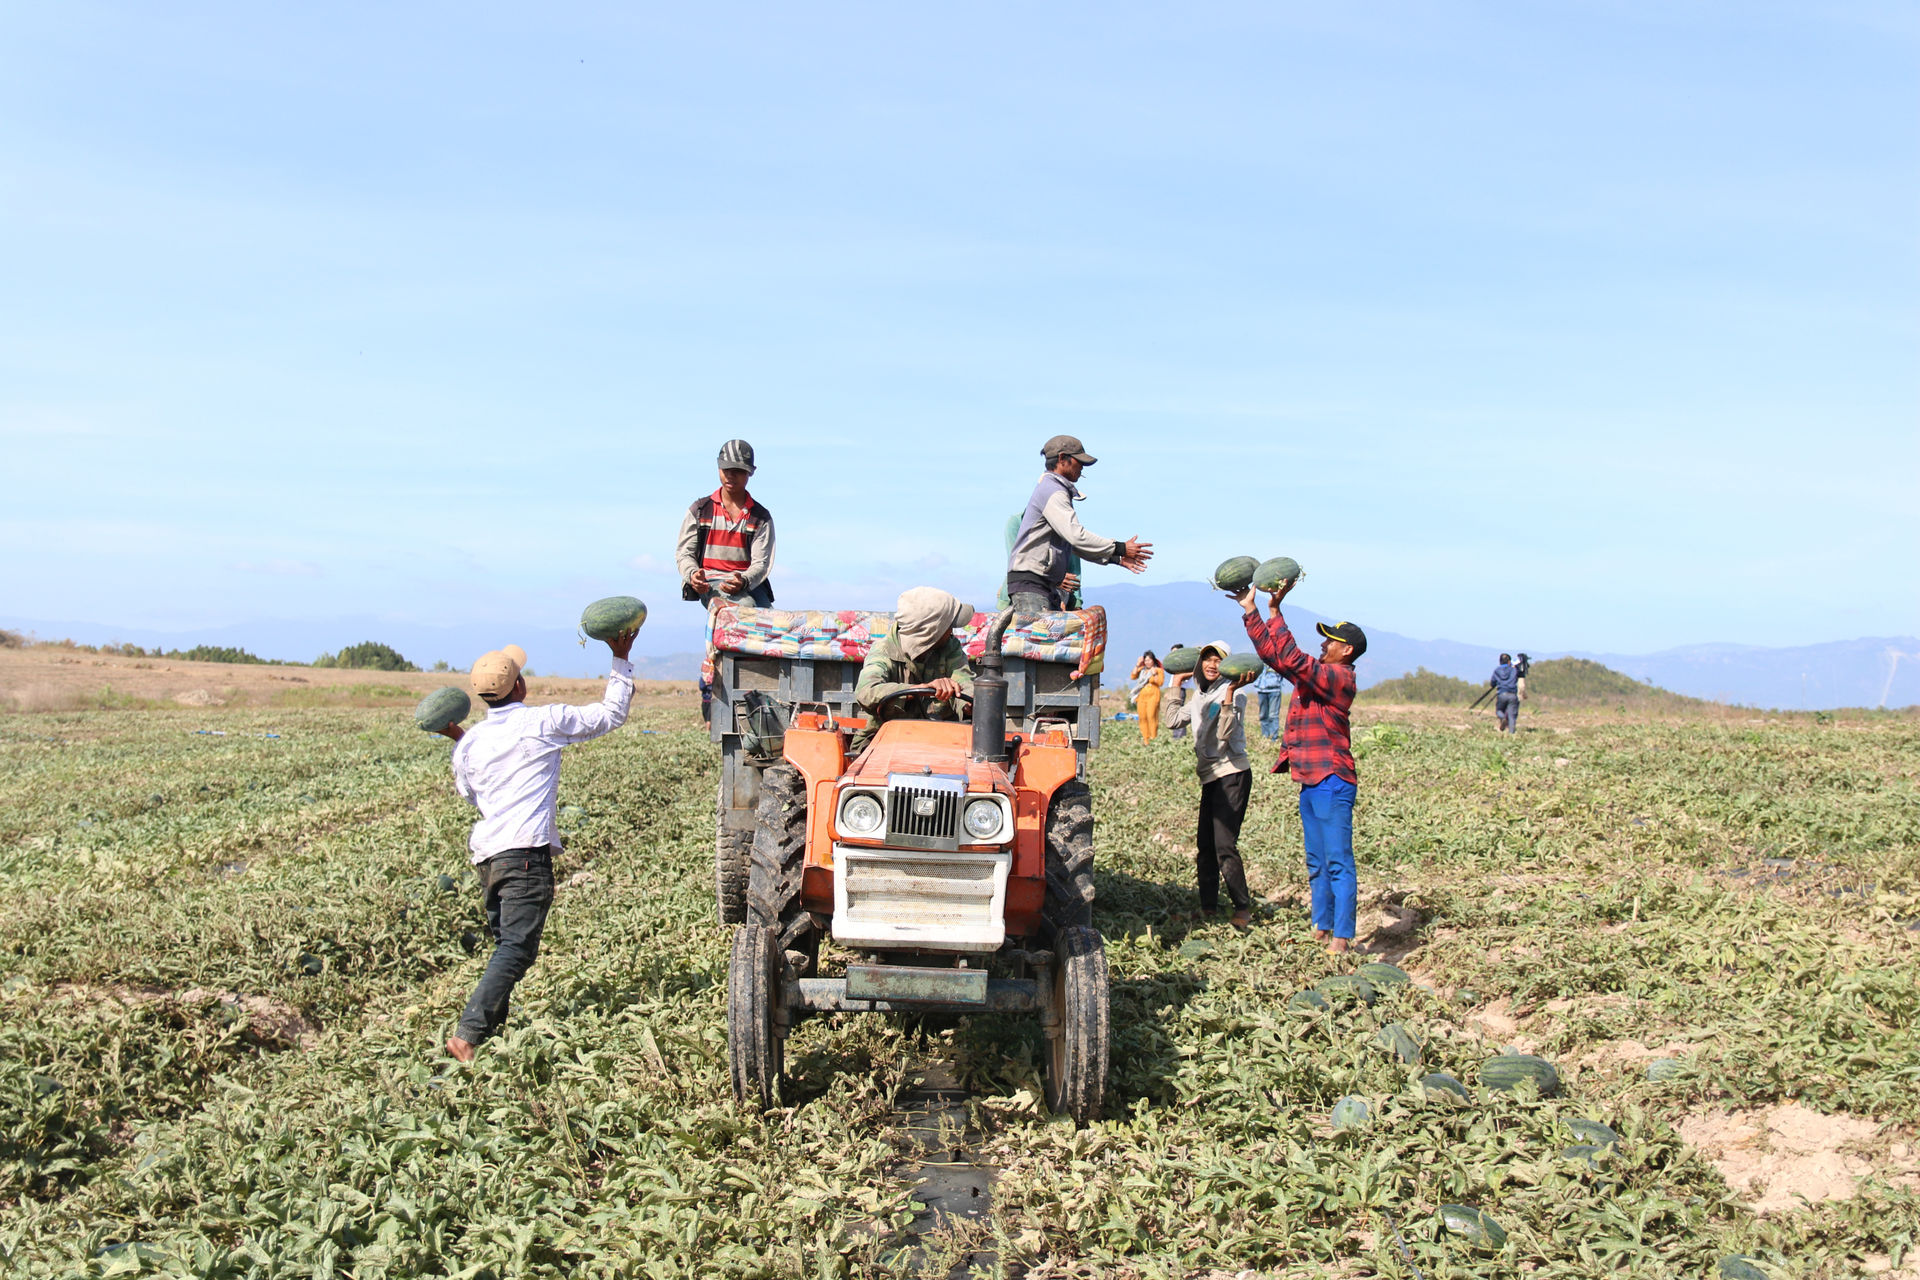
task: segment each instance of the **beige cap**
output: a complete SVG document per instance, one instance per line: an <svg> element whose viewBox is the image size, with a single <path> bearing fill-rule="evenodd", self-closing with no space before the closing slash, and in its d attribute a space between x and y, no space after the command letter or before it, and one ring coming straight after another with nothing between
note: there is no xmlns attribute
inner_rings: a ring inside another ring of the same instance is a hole
<svg viewBox="0 0 1920 1280"><path fill-rule="evenodd" d="M1217 653L1223 660L1231 654L1231 647L1227 642L1215 640L1204 644L1200 647L1200 653L1203 658L1209 651Z"/></svg>
<svg viewBox="0 0 1920 1280"><path fill-rule="evenodd" d="M520 677L526 655L518 645L508 645L502 650L490 651L474 661L470 673L470 682L475 693L484 699L497 699L509 694Z"/></svg>

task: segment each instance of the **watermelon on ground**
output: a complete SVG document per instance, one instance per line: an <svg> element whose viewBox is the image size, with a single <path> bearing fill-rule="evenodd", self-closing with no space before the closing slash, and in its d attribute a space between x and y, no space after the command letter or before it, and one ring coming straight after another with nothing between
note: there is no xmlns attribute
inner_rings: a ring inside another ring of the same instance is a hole
<svg viewBox="0 0 1920 1280"><path fill-rule="evenodd" d="M1561 1150L1558 1154L1560 1159L1582 1163L1590 1167L1596 1166L1598 1156L1608 1148L1593 1144L1577 1144Z"/></svg>
<svg viewBox="0 0 1920 1280"><path fill-rule="evenodd" d="M1718 1263L1717 1270L1722 1280L1769 1280L1767 1274L1748 1257L1736 1254L1722 1257Z"/></svg>
<svg viewBox="0 0 1920 1280"><path fill-rule="evenodd" d="M1443 1072L1433 1072L1422 1077L1420 1083L1423 1089L1429 1092L1443 1093L1453 1096L1462 1101L1470 1101L1470 1096L1464 1084L1451 1074Z"/></svg>
<svg viewBox="0 0 1920 1280"><path fill-rule="evenodd" d="M1405 971L1394 965L1384 962L1370 962L1360 966L1356 971L1357 975L1366 979L1377 988L1399 987L1411 985L1411 978Z"/></svg>
<svg viewBox="0 0 1920 1280"><path fill-rule="evenodd" d="M1497 1221L1483 1211L1469 1206L1449 1204L1440 1206L1439 1214L1442 1225L1446 1232L1462 1239L1475 1248L1498 1252L1507 1243L1507 1232Z"/></svg>
<svg viewBox="0 0 1920 1280"><path fill-rule="evenodd" d="M580 620L580 629L590 638L601 641L608 641L622 633L640 628L647 618L647 607L643 602L632 596L614 596L595 601L583 610Z"/></svg>
<svg viewBox="0 0 1920 1280"><path fill-rule="evenodd" d="M1510 1092L1519 1089L1524 1081L1533 1080L1541 1097L1550 1097L1558 1094L1560 1082L1557 1069L1545 1059L1533 1055L1510 1053L1491 1058L1480 1067L1479 1081L1486 1088Z"/></svg>
<svg viewBox="0 0 1920 1280"><path fill-rule="evenodd" d="M1609 1146L1619 1142L1619 1135L1609 1126L1601 1122L1589 1119L1576 1117L1562 1117L1561 1122L1563 1126L1579 1139L1580 1143L1601 1146Z"/></svg>
<svg viewBox="0 0 1920 1280"><path fill-rule="evenodd" d="M1297 993L1289 999L1287 1007L1293 1011L1315 1013L1327 1011L1330 1007L1326 998L1317 991L1309 989Z"/></svg>
<svg viewBox="0 0 1920 1280"><path fill-rule="evenodd" d="M1336 1005L1356 1002L1371 1005L1377 997L1376 990L1370 982L1355 975L1333 975L1316 984L1313 989Z"/></svg>
<svg viewBox="0 0 1920 1280"><path fill-rule="evenodd" d="M1668 1058L1659 1058L1648 1062L1646 1069L1646 1078L1651 1083L1664 1083L1678 1079L1686 1073L1685 1064L1678 1059Z"/></svg>
<svg viewBox="0 0 1920 1280"><path fill-rule="evenodd" d="M1400 1023L1396 1022L1382 1026L1376 1035L1376 1043L1387 1049L1404 1065L1416 1065L1421 1059L1421 1048Z"/></svg>
<svg viewBox="0 0 1920 1280"><path fill-rule="evenodd" d="M1250 585L1259 566L1259 561L1250 556L1235 556L1221 563L1213 574L1212 585L1219 590L1237 593L1245 590Z"/></svg>
<svg viewBox="0 0 1920 1280"><path fill-rule="evenodd" d="M1357 1129L1366 1126L1370 1118L1370 1106L1365 1098L1354 1095L1341 1097L1331 1110L1330 1121L1335 1130Z"/></svg>

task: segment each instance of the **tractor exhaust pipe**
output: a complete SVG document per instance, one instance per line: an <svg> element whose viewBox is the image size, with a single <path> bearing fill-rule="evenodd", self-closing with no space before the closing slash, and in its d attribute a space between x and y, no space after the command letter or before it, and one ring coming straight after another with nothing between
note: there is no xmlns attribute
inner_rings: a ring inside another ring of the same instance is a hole
<svg viewBox="0 0 1920 1280"><path fill-rule="evenodd" d="M998 614L987 627L982 655L976 661L976 673L973 685L972 757L975 762L1005 764L1009 758L1006 741L1006 718L1008 691L1001 648L1005 630L1013 618L1013 609L1008 609Z"/></svg>

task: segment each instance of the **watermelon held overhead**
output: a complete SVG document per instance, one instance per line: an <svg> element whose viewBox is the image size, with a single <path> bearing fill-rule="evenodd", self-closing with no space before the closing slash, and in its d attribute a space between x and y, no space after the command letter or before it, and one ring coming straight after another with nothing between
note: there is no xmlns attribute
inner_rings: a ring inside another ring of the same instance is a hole
<svg viewBox="0 0 1920 1280"><path fill-rule="evenodd" d="M1330 1115L1330 1123L1336 1131L1364 1128L1370 1121L1370 1106L1365 1098L1355 1095L1341 1097L1334 1105Z"/></svg>
<svg viewBox="0 0 1920 1280"><path fill-rule="evenodd" d="M610 640L624 632L638 630L647 618L647 606L633 596L614 596L595 601L583 610L580 620L580 629L590 638L601 641Z"/></svg>
<svg viewBox="0 0 1920 1280"><path fill-rule="evenodd" d="M466 691L454 686L445 686L427 695L416 707L414 716L417 728L425 732L438 733L455 724L462 722L470 712L471 701Z"/></svg>
<svg viewBox="0 0 1920 1280"><path fill-rule="evenodd" d="M1250 585L1260 591L1270 592L1278 590L1287 583L1298 580L1304 573L1297 561L1290 557L1280 556L1261 562L1254 571Z"/></svg>
<svg viewBox="0 0 1920 1280"><path fill-rule="evenodd" d="M1507 1241L1507 1232L1497 1221L1483 1211L1469 1206L1459 1205L1441 1205L1439 1211L1442 1226L1447 1233L1456 1236L1475 1248L1495 1252L1503 1249Z"/></svg>
<svg viewBox="0 0 1920 1280"><path fill-rule="evenodd" d="M1189 674L1196 670L1200 655L1197 648L1183 648L1169 651L1162 664L1166 673L1170 675Z"/></svg>
<svg viewBox="0 0 1920 1280"><path fill-rule="evenodd" d="M1487 1088L1511 1093L1521 1088L1526 1081L1532 1081L1543 1098L1558 1095L1560 1084L1557 1069L1547 1060L1533 1055L1519 1054L1503 1054L1490 1059L1480 1067L1479 1082Z"/></svg>
<svg viewBox="0 0 1920 1280"><path fill-rule="evenodd" d="M1237 593L1246 590L1251 584L1260 562L1250 556L1235 556L1221 563L1216 569L1212 579L1212 585L1219 590Z"/></svg>

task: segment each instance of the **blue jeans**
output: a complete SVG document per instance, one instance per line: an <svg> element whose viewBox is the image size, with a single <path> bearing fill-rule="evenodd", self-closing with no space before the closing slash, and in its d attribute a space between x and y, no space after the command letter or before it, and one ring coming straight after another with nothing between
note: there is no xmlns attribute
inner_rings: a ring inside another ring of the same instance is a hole
<svg viewBox="0 0 1920 1280"><path fill-rule="evenodd" d="M1501 693L1496 695L1495 708L1500 728L1508 733L1517 733L1517 723L1521 701L1516 694Z"/></svg>
<svg viewBox="0 0 1920 1280"><path fill-rule="evenodd" d="M1328 931L1336 938L1353 939L1356 927L1357 878L1352 841L1352 818L1357 789L1352 783L1331 774L1313 785L1301 787L1299 801L1310 890L1312 927L1317 931Z"/></svg>
<svg viewBox="0 0 1920 1280"><path fill-rule="evenodd" d="M1259 721L1263 737L1269 740L1278 739L1281 730L1280 719L1284 702L1284 690L1258 693L1259 709Z"/></svg>
<svg viewBox="0 0 1920 1280"><path fill-rule="evenodd" d="M468 1043L478 1045L496 1033L506 1020L510 993L536 960L539 944L555 893L550 847L515 849L497 855L475 866L483 888L489 931L496 943L495 951L460 1020L456 1034Z"/></svg>

